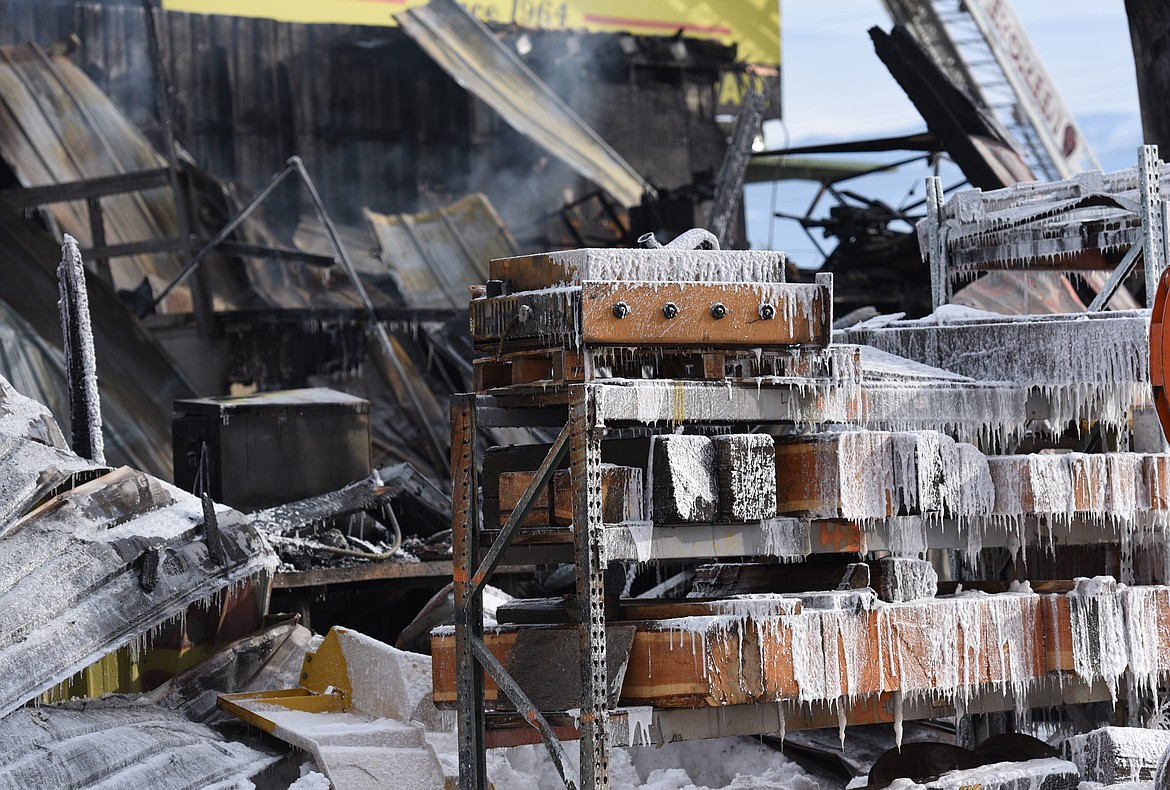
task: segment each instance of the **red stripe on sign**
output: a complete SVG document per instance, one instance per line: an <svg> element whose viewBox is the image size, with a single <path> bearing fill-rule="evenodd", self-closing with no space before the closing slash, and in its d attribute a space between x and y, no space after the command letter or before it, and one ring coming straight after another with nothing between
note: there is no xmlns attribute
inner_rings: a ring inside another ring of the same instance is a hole
<svg viewBox="0 0 1170 790"><path fill-rule="evenodd" d="M605 25L638 27L668 30L686 30L692 32L725 35L730 35L733 31L729 27L717 25L698 25L685 23L614 16L584 14L583 17L586 22Z"/></svg>

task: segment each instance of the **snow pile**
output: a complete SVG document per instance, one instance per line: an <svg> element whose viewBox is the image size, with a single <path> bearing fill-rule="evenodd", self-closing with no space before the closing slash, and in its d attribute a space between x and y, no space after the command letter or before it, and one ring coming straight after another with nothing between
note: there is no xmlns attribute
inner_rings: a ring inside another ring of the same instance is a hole
<svg viewBox="0 0 1170 790"><path fill-rule="evenodd" d="M288 790L330 790L331 785L328 779L322 774L315 771L312 771L302 776L289 786Z"/></svg>
<svg viewBox="0 0 1170 790"><path fill-rule="evenodd" d="M611 752L609 762L610 787L632 790L736 790L740 788L758 790L820 790L822 785L795 763L778 751L748 738L725 738L667 744L659 748L649 747L614 748ZM496 790L562 790L563 785L543 746L536 745L489 751L487 761L488 775ZM575 744L568 744L567 752L575 775L578 753Z"/></svg>

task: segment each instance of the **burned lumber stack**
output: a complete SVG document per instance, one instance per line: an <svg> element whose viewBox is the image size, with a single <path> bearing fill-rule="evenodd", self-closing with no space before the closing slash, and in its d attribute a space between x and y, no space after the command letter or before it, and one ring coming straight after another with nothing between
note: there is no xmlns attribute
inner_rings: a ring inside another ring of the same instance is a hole
<svg viewBox="0 0 1170 790"><path fill-rule="evenodd" d="M739 367L742 376L777 374L813 364L793 351L800 349L822 349L829 346L832 320L831 275L820 276L815 284L786 283L784 253L698 249L664 248L656 249L577 250L493 260L483 295L471 301L471 334L476 347L488 355L475 364L476 390L544 382L567 383L607 378L724 380L728 368Z"/></svg>
<svg viewBox="0 0 1170 790"><path fill-rule="evenodd" d="M608 746L880 722L1116 699L1122 679L1147 689L1170 668L1170 625L1163 548L1170 523L1170 456L1119 432L1138 429L1132 414L1143 402L1142 355L1069 367L1114 327L1135 338L1142 315L999 321L955 309L918 322L877 319L845 336L881 346L831 344L832 280L786 284L780 254L679 249L579 250L492 261L490 280L471 304L471 337L486 357L476 362L476 393L458 397L452 409L456 626L432 633L435 702L459 710L461 743L469 750L542 741L564 767L563 741L580 740L580 787L604 787ZM500 562L566 563L576 575L572 591L563 597L501 606L495 625L483 626L482 589ZM674 598L634 598L630 581L647 565L670 563L672 578L691 579ZM505 426L533 431L533 442L479 450L477 430ZM973 342L982 332L1011 345L1012 360L975 363L998 349L967 355L947 344ZM484 785L477 763L468 760L460 781L469 788Z"/></svg>

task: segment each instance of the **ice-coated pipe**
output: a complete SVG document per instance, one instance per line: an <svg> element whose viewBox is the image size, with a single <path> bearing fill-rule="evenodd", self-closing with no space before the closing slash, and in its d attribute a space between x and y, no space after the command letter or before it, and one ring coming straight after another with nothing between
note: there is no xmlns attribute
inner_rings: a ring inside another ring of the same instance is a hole
<svg viewBox="0 0 1170 790"><path fill-rule="evenodd" d="M704 228L694 228L683 233L667 244L664 248L692 250L697 249L719 250L720 246L716 236Z"/></svg>

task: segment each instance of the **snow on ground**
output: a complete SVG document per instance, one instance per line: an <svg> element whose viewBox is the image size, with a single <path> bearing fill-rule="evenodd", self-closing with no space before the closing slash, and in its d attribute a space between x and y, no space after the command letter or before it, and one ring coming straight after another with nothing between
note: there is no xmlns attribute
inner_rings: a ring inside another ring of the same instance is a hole
<svg viewBox="0 0 1170 790"><path fill-rule="evenodd" d="M734 737L645 747L616 748L611 751L609 766L610 785L616 790L828 790L796 764L774 749L751 739ZM490 750L487 757L488 775L496 790L563 790L563 785L543 745ZM428 733L427 737L449 776L457 773L457 747L452 733ZM566 751L575 776L578 754L576 742L566 743Z"/></svg>

